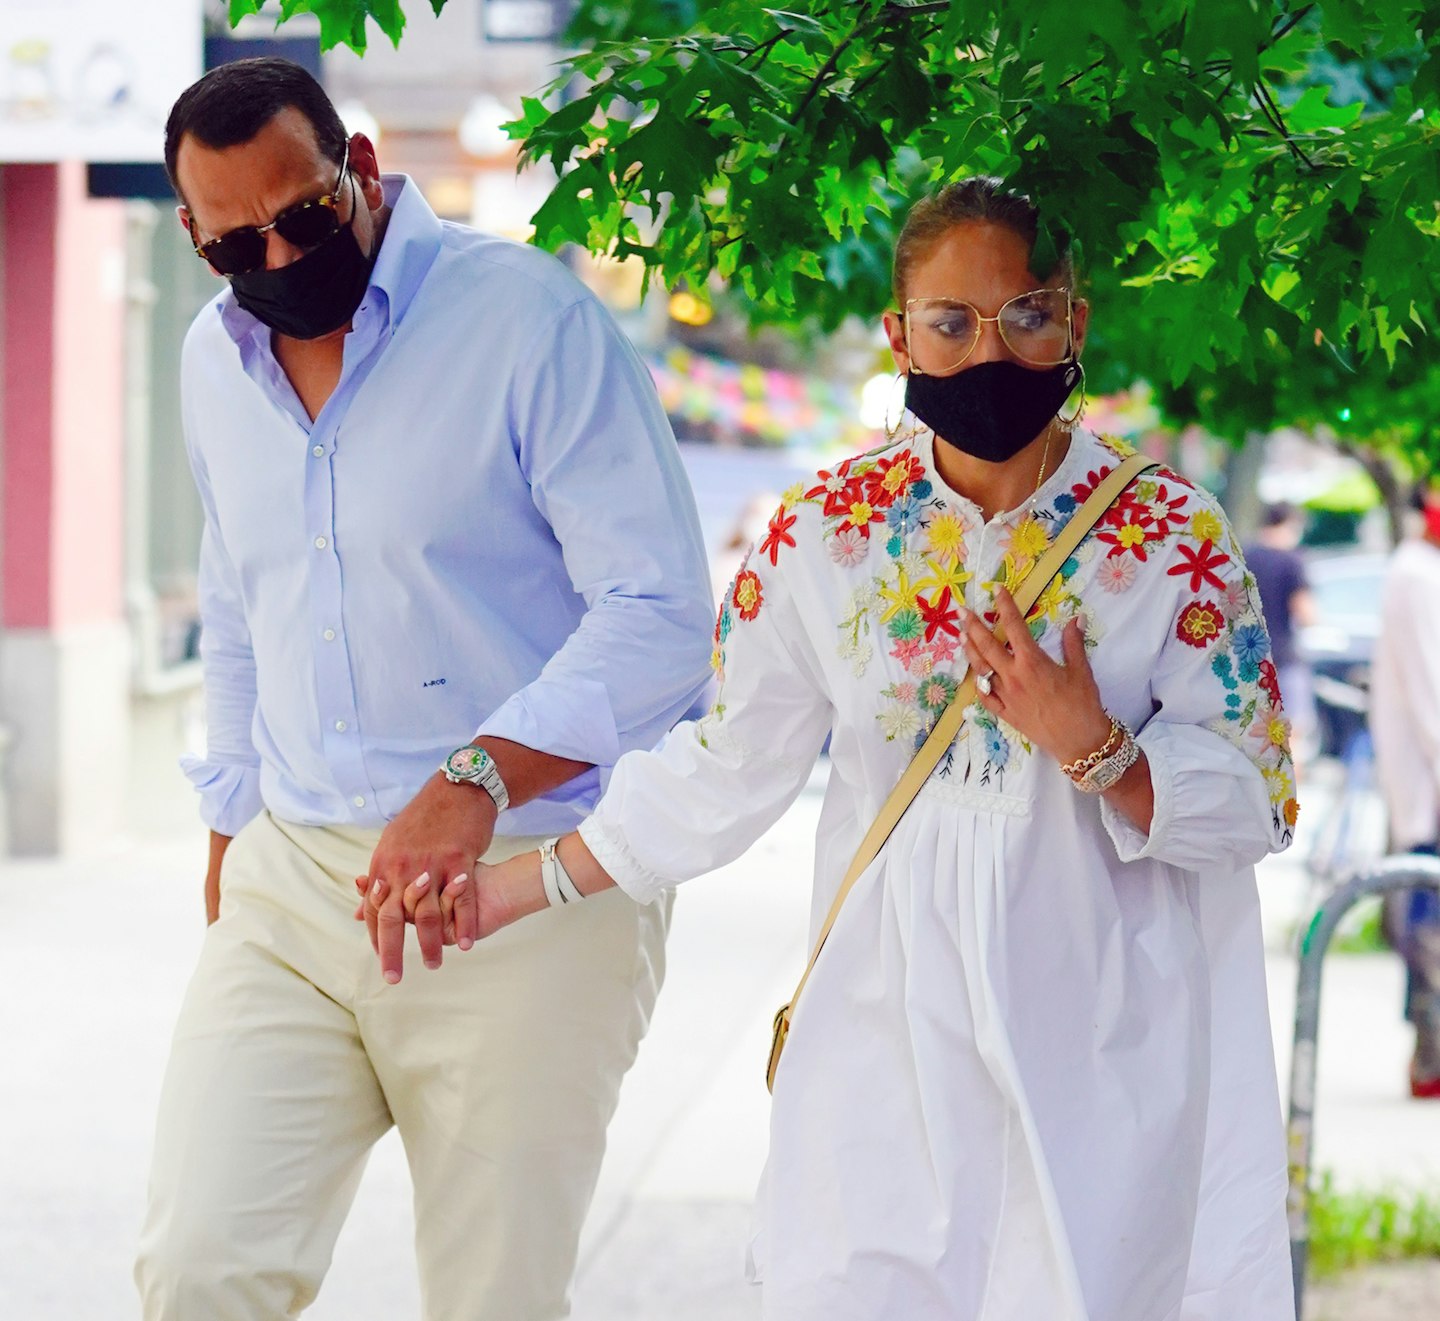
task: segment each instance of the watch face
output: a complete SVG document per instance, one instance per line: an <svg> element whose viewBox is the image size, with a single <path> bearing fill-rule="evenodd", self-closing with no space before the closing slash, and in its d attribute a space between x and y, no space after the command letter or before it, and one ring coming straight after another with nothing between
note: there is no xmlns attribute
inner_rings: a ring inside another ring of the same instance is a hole
<svg viewBox="0 0 1440 1321"><path fill-rule="evenodd" d="M1127 768L1118 764L1115 760L1111 759L1095 768L1086 779L1094 789L1102 792L1113 786L1124 774Z"/></svg>
<svg viewBox="0 0 1440 1321"><path fill-rule="evenodd" d="M489 758L483 749L468 745L453 752L447 761L447 768L453 775L468 778L482 771Z"/></svg>

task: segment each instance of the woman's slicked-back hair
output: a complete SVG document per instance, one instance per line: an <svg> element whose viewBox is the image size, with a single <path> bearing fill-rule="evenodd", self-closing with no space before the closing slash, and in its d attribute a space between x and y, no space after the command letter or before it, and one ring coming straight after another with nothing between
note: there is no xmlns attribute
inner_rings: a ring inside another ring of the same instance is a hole
<svg viewBox="0 0 1440 1321"><path fill-rule="evenodd" d="M331 100L316 79L299 64L277 57L258 57L229 62L208 72L181 94L170 111L165 130L165 165L172 187L181 195L175 166L181 141L188 133L207 148L222 149L251 141L280 111L293 106L311 122L322 154L338 166L342 161L348 136Z"/></svg>
<svg viewBox="0 0 1440 1321"><path fill-rule="evenodd" d="M1039 227L1039 211L1028 195L1013 190L997 177L978 175L957 180L916 202L909 211L896 244L891 282L898 307L903 311L909 274L939 240L957 224L983 222L1006 227L1023 239L1033 252ZM1047 279L1053 273L1072 280L1074 274L1070 251L1064 251L1054 272L1036 273Z"/></svg>

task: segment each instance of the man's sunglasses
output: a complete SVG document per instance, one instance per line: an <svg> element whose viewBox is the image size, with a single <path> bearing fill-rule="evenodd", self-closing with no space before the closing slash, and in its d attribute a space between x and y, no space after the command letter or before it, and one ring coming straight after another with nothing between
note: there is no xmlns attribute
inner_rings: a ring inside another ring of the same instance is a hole
<svg viewBox="0 0 1440 1321"><path fill-rule="evenodd" d="M231 276L247 273L263 267L266 259L266 233L274 228L285 241L301 249L314 248L334 235L340 228L338 208L348 164L348 141L334 192L285 208L266 225L238 227L204 243L198 242L193 219L186 217L195 252L221 275Z"/></svg>

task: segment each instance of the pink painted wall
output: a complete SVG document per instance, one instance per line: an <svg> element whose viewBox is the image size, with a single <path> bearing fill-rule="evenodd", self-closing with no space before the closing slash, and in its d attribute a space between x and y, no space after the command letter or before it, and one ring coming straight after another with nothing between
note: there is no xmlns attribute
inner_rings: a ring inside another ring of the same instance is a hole
<svg viewBox="0 0 1440 1321"><path fill-rule="evenodd" d="M124 364L125 222L122 202L88 200L85 191L85 167L69 161L59 167L61 203L54 345L55 418L52 628L118 620L123 610L124 500Z"/></svg>
<svg viewBox="0 0 1440 1321"><path fill-rule="evenodd" d="M123 524L124 212L120 203L87 200L83 164L4 166L5 303L4 466L3 624L7 627L58 630L117 619L122 612Z"/></svg>
<svg viewBox="0 0 1440 1321"><path fill-rule="evenodd" d="M57 170L49 165L12 165L2 167L4 285L4 372L0 434L5 450L0 476L3 481L3 544L0 548L0 569L3 573L3 626L11 628L42 628L48 626L51 611L52 447L52 346L56 231L59 203Z"/></svg>

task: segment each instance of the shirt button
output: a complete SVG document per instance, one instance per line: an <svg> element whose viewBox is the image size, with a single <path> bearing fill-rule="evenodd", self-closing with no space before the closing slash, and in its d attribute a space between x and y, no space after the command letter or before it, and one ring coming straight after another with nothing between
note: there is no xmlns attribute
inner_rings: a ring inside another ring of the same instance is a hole
<svg viewBox="0 0 1440 1321"><path fill-rule="evenodd" d="M316 444L312 449L312 454L316 457L323 457L324 453L325 453L323 445Z"/></svg>
<svg viewBox="0 0 1440 1321"><path fill-rule="evenodd" d="M335 641L336 634L335 630L328 628L324 630L322 635L325 641Z"/></svg>
<svg viewBox="0 0 1440 1321"><path fill-rule="evenodd" d="M317 536L314 541L314 544L317 549L324 549L327 545L327 539L323 536Z"/></svg>
<svg viewBox="0 0 1440 1321"><path fill-rule="evenodd" d="M354 806L358 808L363 808L366 804L366 799L362 796L356 795L353 800Z"/></svg>
<svg viewBox="0 0 1440 1321"><path fill-rule="evenodd" d="M334 726L337 731L343 732L348 728L346 720L341 719L336 721Z"/></svg>

